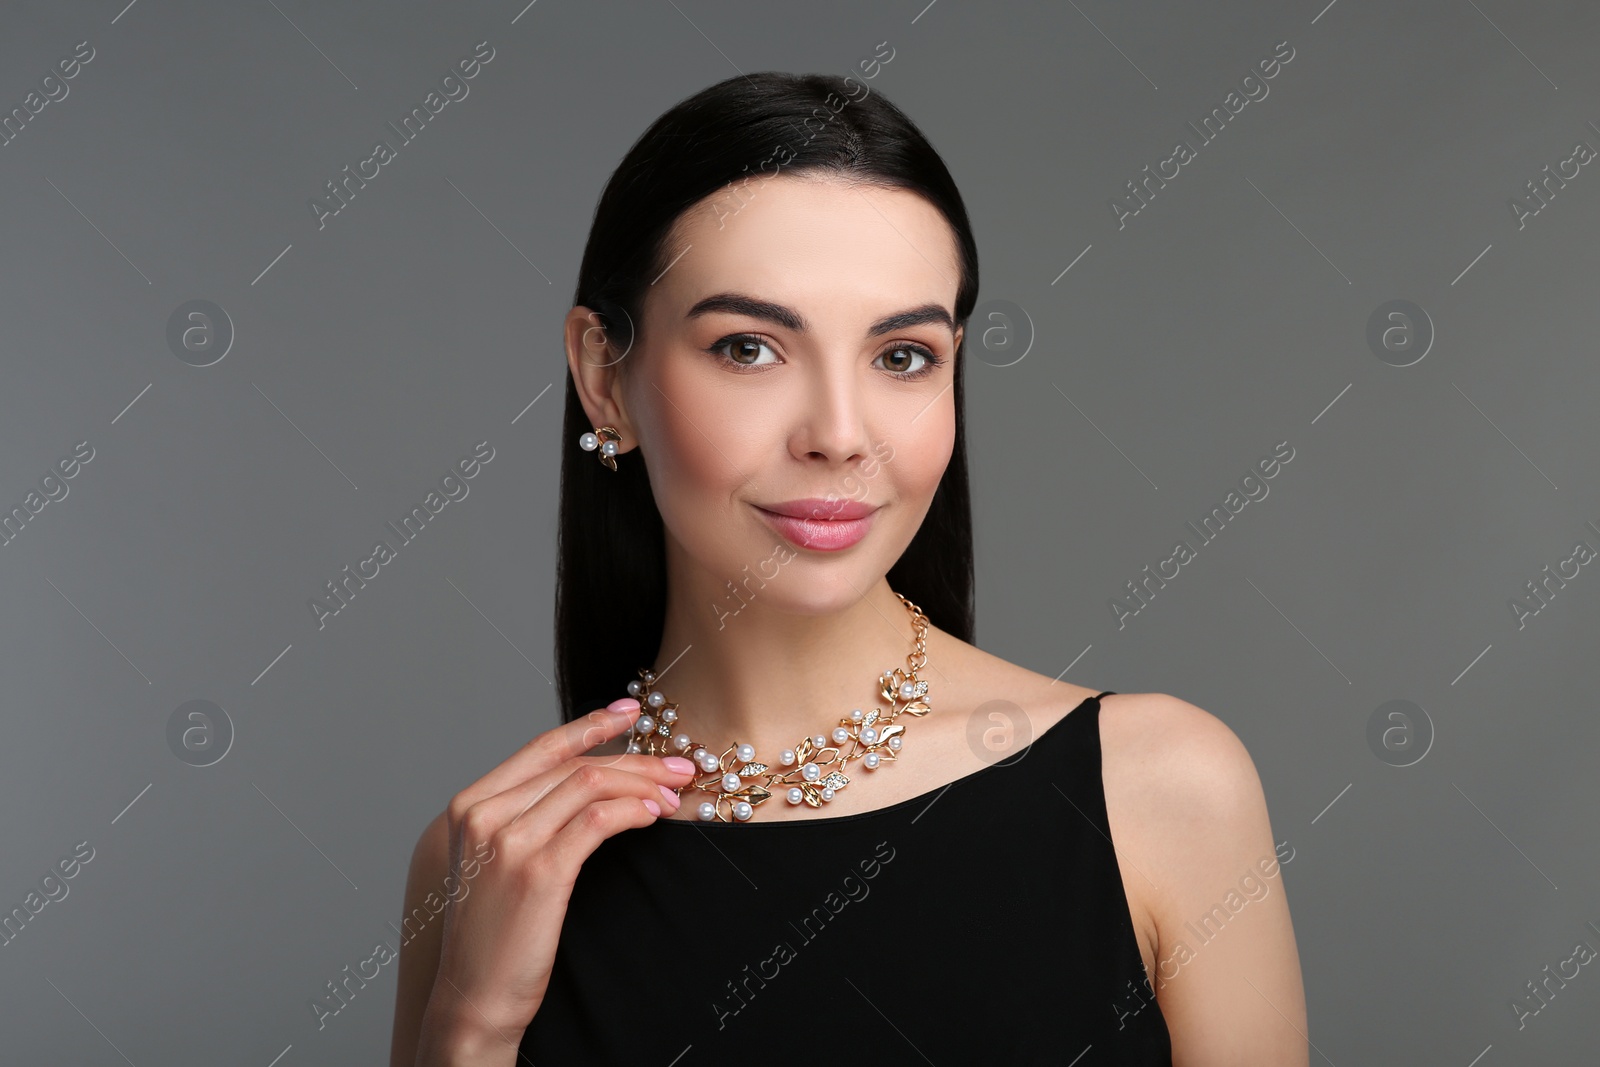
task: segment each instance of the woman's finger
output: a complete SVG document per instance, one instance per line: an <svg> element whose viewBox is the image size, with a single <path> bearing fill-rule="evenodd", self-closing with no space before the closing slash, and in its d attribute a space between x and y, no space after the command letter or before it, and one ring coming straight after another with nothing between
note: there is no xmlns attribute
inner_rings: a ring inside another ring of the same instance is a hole
<svg viewBox="0 0 1600 1067"><path fill-rule="evenodd" d="M452 800L451 807L457 817L473 804L545 772L625 732L639 714L639 703L631 698L622 698L605 709L594 711L538 735L487 774L470 785Z"/></svg>
<svg viewBox="0 0 1600 1067"><path fill-rule="evenodd" d="M681 801L673 789L686 785L693 777L693 764L681 757L662 758L643 754L619 755L618 763L592 762L580 757L471 805L462 816L464 848L538 811L547 831L530 835L518 831L515 835L526 847L537 849L588 800L626 794L653 801L667 814L677 810ZM564 785L569 787L557 796Z"/></svg>

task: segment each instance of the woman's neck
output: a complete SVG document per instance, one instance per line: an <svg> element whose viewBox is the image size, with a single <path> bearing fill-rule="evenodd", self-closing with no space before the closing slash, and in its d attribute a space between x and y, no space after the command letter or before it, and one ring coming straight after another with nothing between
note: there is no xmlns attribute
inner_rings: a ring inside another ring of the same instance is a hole
<svg viewBox="0 0 1600 1067"><path fill-rule="evenodd" d="M652 668L657 677L655 687L678 707L679 724L693 739L720 754L729 744L746 743L756 746L758 760L776 766L779 753L805 737L827 733L854 708L868 709L882 703L878 679L886 669L906 667L906 656L913 650L915 633L910 614L884 578L859 595L847 585L848 601L839 610L823 614L799 613L779 592L775 583L798 583L800 574L786 572L742 600L704 580L686 580L669 589L662 644Z"/></svg>

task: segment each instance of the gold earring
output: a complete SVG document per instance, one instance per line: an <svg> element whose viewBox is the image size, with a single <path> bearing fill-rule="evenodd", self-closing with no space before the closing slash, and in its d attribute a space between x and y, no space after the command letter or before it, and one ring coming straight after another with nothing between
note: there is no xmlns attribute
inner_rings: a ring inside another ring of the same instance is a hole
<svg viewBox="0 0 1600 1067"><path fill-rule="evenodd" d="M586 432L579 437L580 447L587 451L598 451L600 462L613 471L618 470L615 457L618 453L618 444L621 439L619 431L613 426L608 425L596 428L594 432Z"/></svg>

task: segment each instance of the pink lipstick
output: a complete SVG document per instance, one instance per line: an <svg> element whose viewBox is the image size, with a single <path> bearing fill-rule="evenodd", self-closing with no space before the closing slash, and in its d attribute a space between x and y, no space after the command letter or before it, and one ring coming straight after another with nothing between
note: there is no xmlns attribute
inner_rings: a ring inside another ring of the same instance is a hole
<svg viewBox="0 0 1600 1067"><path fill-rule="evenodd" d="M835 551L850 547L865 537L880 506L853 501L807 498L763 506L755 505L756 509L769 524L792 543L800 547L823 551Z"/></svg>

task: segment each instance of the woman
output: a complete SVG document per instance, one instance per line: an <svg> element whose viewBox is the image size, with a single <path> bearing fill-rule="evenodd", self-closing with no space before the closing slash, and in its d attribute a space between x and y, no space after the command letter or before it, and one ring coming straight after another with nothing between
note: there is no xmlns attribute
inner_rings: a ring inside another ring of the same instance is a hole
<svg viewBox="0 0 1600 1067"><path fill-rule="evenodd" d="M963 342L978 287L976 249L961 199L941 159L901 111L854 79L767 73L729 78L672 107L629 150L598 204L565 332L568 367L556 635L562 725L541 735L456 796L420 837L407 881L407 916L442 885L452 888L443 923L424 924L402 950L392 1065L704 1062L705 1053L891 1063L1306 1064L1305 1009L1293 933L1282 888L1227 907L1275 854L1261 787L1247 751L1220 719L1169 695L1099 693L1008 663L973 646L971 525L963 428Z"/></svg>

